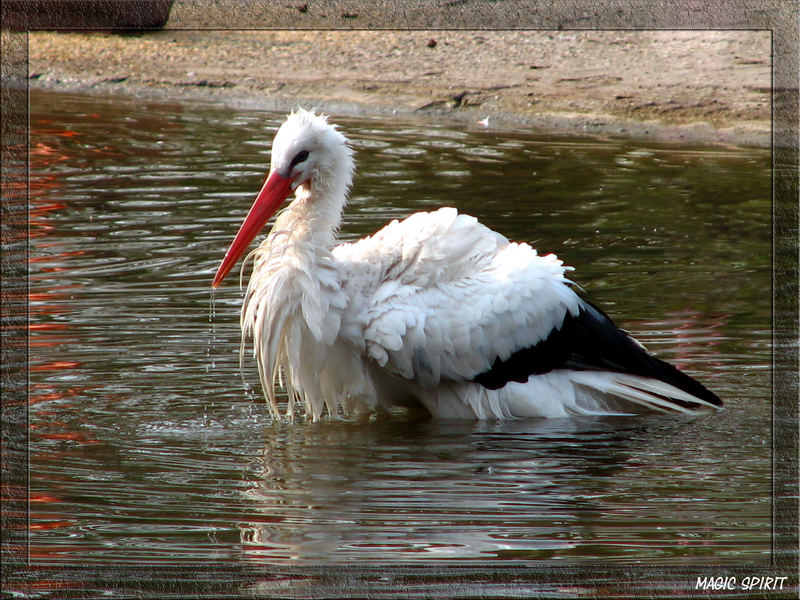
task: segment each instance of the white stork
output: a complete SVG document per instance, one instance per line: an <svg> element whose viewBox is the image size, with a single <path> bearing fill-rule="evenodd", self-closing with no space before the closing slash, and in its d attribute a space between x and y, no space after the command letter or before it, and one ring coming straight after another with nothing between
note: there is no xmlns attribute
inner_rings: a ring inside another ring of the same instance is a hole
<svg viewBox="0 0 800 600"><path fill-rule="evenodd" d="M217 287L264 225L294 190L294 200L279 214L268 237L247 257L255 261L241 312L242 343L251 334L262 386L274 414L279 415L274 386L282 384L289 394L286 414L292 418L297 403L316 421L327 410L331 416L387 411L398 406L420 406L436 418L481 419L627 414L651 411L694 413L720 406L721 400L695 380L648 353L638 342L614 325L607 315L575 293L562 262L553 253L542 257L528 244L512 242L452 207L414 214L402 221L393 221L369 238L337 245L337 234L354 172L353 154L346 139L326 118L301 109L290 114L274 137L269 175L225 256L211 285Z"/></svg>

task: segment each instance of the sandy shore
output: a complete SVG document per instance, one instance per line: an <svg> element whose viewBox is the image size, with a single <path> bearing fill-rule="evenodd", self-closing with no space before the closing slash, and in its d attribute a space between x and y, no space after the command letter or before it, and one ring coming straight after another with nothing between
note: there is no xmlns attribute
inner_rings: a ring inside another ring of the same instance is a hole
<svg viewBox="0 0 800 600"><path fill-rule="evenodd" d="M559 132L575 132L657 139L763 145L770 144L770 38L764 31L189 31L168 30L127 34L92 32L30 32L29 54L30 87L105 95L120 94L175 99L201 99L248 107L284 110L299 105L345 115L413 115L475 123L488 117L489 127L529 127Z"/></svg>

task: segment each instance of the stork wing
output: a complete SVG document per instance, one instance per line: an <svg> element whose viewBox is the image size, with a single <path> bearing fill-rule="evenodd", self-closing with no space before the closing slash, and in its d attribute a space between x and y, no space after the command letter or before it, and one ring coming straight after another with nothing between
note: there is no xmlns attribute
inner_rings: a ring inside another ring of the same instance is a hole
<svg viewBox="0 0 800 600"><path fill-rule="evenodd" d="M442 379L469 381L491 369L496 360L507 360L519 349L533 347L561 325L568 311L577 313L580 300L569 287L562 262L553 255L540 256L529 245L513 243L479 223L473 217L458 214L455 209L445 208L432 213L417 213L402 222L393 222L370 238L335 248L334 255L338 260L350 262L354 275L344 283L350 287L348 296L358 298L354 305L358 326L350 332L352 341L363 343L366 354L379 365L402 377L415 380L425 387L435 386ZM360 280L356 262L370 275Z"/></svg>
<svg viewBox="0 0 800 600"><path fill-rule="evenodd" d="M702 405L721 405L719 398L696 381L665 362L649 355L639 343L617 327L606 314L573 292L561 261L553 255L540 256L529 245L513 243L469 217L449 208L430 213L418 213L401 222L393 222L372 237L334 249L335 257L350 265L353 277L345 283L353 315L343 323L343 335L362 347L368 357L391 372L429 388L444 380L478 383L489 389L499 389L511 381L524 382L532 375L563 368L579 371L605 371L633 376L619 378L615 394L638 403L692 409Z"/></svg>

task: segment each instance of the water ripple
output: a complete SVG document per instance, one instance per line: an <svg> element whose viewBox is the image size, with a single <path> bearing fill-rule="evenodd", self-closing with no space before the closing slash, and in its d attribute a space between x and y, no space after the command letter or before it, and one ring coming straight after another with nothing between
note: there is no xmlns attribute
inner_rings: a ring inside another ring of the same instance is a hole
<svg viewBox="0 0 800 600"><path fill-rule="evenodd" d="M453 204L514 239L534 241L541 252L558 251L588 294L653 351L710 384L726 401L727 409L713 419L649 418L634 420L577 419L502 423L452 423L383 418L365 422L275 423L262 400L249 350L240 372L238 314L242 294L233 283L211 297L210 279L267 172L269 140L281 115L193 106L177 107L31 93L31 488L32 558L39 562L117 564L187 561L386 563L455 560L484 565L520 561L728 565L767 560L771 546L770 478L771 348L769 152L752 149L690 147L549 136L527 132L490 132L405 123L345 120L360 166L342 236L350 240L412 212Z"/></svg>

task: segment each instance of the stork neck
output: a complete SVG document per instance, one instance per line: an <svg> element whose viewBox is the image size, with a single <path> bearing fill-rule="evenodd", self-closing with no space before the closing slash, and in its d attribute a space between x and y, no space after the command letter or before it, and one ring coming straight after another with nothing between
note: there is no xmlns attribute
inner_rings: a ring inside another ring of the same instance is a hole
<svg viewBox="0 0 800 600"><path fill-rule="evenodd" d="M329 250L333 247L336 241L344 207L346 203L346 186L339 189L329 187L303 185L298 188L294 199L276 221L274 230L290 232L289 239L298 244L310 244L316 251Z"/></svg>

